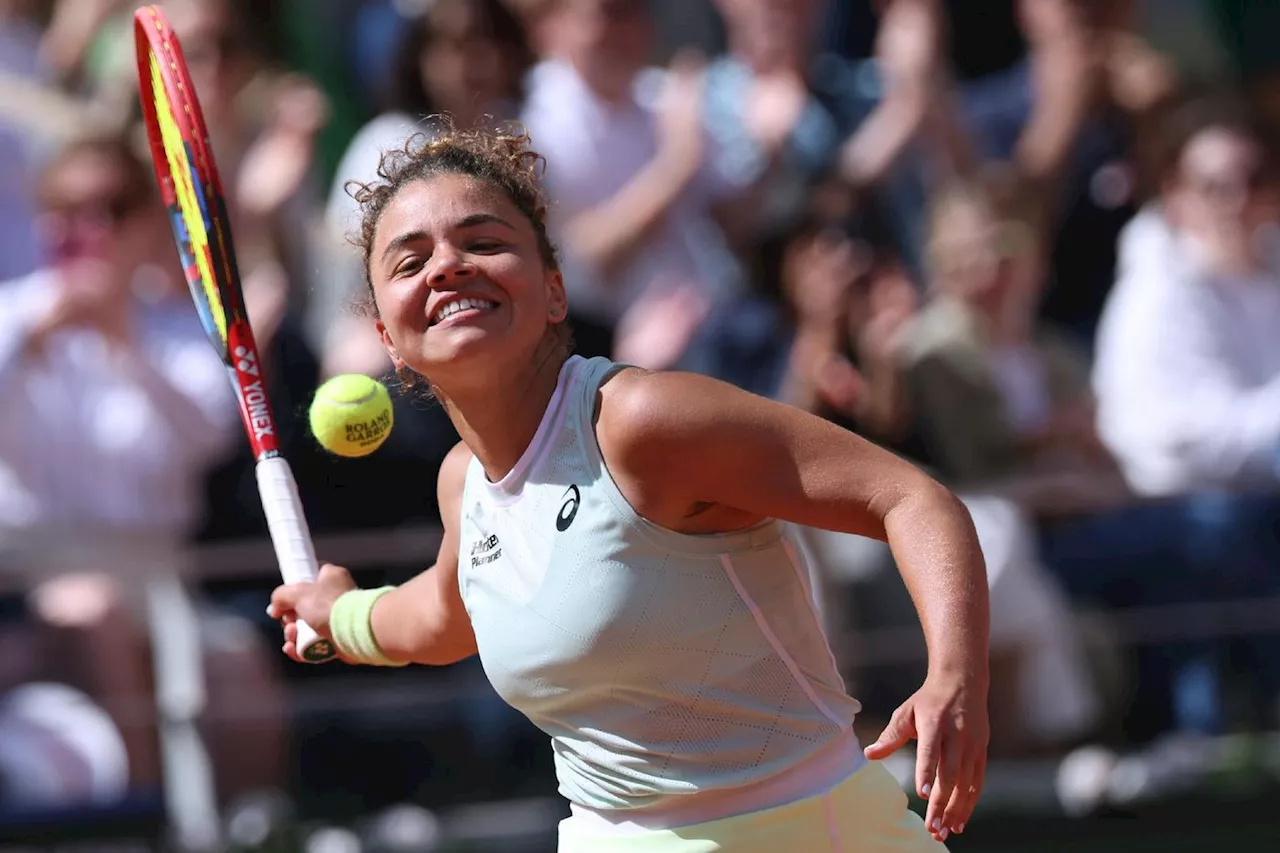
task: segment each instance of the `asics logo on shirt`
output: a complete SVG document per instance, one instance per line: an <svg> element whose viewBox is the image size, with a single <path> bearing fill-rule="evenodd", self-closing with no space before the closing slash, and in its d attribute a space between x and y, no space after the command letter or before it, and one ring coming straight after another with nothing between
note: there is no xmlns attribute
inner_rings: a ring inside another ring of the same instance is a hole
<svg viewBox="0 0 1280 853"><path fill-rule="evenodd" d="M580 494L577 485L570 485L565 494L565 501L560 510L556 520L556 527L558 531L563 532L569 528L575 518L580 502Z"/></svg>

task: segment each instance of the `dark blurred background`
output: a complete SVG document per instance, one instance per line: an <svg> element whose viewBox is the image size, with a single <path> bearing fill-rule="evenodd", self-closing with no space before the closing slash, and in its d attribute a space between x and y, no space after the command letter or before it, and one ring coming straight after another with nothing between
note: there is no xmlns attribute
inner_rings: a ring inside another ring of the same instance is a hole
<svg viewBox="0 0 1280 853"><path fill-rule="evenodd" d="M955 851L1280 850L1272 804L1280 788L1280 55L1280 1L1262 0L173 0L162 4L182 39L230 199L244 290L321 559L350 565L363 585L402 582L433 561L438 532L434 474L457 435L437 405L397 388L394 433L379 451L359 461L328 456L306 432L306 410L320 381L350 371L395 380L369 320L355 308L365 290L359 258L345 238L360 222L346 182L375 180L379 156L449 114L459 126L519 120L547 160L553 236L562 249L578 350L652 367L703 372L826 417L928 468L970 505L988 562L993 610L993 745L986 797ZM278 577L233 396L193 314L141 143L130 4L112 0L0 0L0 718L0 849L361 851L452 850L551 851L561 816L546 737L496 699L474 661L441 670L363 670L290 664L264 608ZM922 678L925 648L886 546L857 537L797 531L821 572L820 603L867 735ZM911 756L890 766L907 783Z"/></svg>

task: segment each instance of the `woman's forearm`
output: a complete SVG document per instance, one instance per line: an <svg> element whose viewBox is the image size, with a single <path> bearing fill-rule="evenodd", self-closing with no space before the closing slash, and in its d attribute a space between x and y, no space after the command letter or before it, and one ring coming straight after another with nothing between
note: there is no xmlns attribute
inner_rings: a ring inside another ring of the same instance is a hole
<svg viewBox="0 0 1280 853"><path fill-rule="evenodd" d="M947 488L929 480L930 485L915 489L889 510L884 519L886 537L920 617L929 654L929 669L963 674L967 678L988 678L989 600L985 563L969 511Z"/></svg>
<svg viewBox="0 0 1280 853"><path fill-rule="evenodd" d="M439 575L443 569L432 567L418 576L392 590L378 599L370 616L370 625L378 647L386 657L394 661L439 666L455 663L476 653L475 640L469 621L460 601L450 601L446 591L447 581Z"/></svg>

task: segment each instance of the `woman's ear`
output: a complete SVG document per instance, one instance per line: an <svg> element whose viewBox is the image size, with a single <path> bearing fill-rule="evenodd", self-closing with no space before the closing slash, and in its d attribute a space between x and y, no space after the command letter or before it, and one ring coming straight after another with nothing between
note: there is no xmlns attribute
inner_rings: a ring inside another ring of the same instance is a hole
<svg viewBox="0 0 1280 853"><path fill-rule="evenodd" d="M381 339L384 348L392 361L394 367L398 370L406 366L404 360L400 357L387 329L380 319L375 322L375 327Z"/></svg>
<svg viewBox="0 0 1280 853"><path fill-rule="evenodd" d="M548 320L553 323L558 323L564 321L568 315L567 297L561 272L557 270L548 271L546 282L546 288Z"/></svg>

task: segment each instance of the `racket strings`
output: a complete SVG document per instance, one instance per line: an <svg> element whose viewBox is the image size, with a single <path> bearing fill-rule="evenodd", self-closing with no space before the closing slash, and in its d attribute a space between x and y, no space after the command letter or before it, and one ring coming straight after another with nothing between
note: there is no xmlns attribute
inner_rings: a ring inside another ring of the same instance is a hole
<svg viewBox="0 0 1280 853"><path fill-rule="evenodd" d="M184 251L183 264L204 322L213 324L210 333L216 333L225 344L228 335L226 311L214 275L208 225L209 219L202 192L197 190L199 180L191 161L188 145L174 117L173 106L168 95L159 58L153 50L150 54L151 91L158 126L179 211L182 229L178 240ZM196 269L190 269L193 261Z"/></svg>

